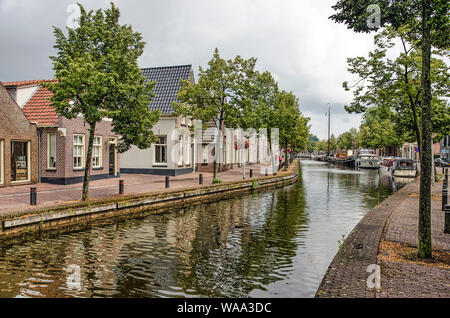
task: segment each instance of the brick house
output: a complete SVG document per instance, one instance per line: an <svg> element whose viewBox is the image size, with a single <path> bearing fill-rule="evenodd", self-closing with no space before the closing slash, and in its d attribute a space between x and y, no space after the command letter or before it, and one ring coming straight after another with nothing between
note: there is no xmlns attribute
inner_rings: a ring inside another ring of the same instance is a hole
<svg viewBox="0 0 450 318"><path fill-rule="evenodd" d="M0 82L0 187L5 186L29 184L38 182L38 135L36 125L32 124L25 116L18 104L14 100L2 84Z"/></svg>
<svg viewBox="0 0 450 318"><path fill-rule="evenodd" d="M53 95L50 91L40 85L43 81L22 81L20 82L7 82L3 83L6 88L22 109L23 113L30 122L36 124L38 131L39 163L39 176L40 182L56 184L72 184L82 182L84 177L86 155L89 135L88 126L81 117L69 120L57 114L49 99ZM95 180L120 176L120 166L118 153L116 147L119 136L112 132L111 120L105 119L96 125L91 172L90 180Z"/></svg>

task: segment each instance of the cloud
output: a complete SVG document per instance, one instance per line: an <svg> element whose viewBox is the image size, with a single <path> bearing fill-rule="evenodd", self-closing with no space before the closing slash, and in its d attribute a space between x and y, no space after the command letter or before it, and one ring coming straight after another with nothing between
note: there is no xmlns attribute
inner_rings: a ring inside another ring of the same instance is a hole
<svg viewBox="0 0 450 318"><path fill-rule="evenodd" d="M327 123L323 121L327 103L331 103L334 113L333 128L337 133L344 129L359 126L359 117L346 114L342 106L351 101L352 95L342 89L342 82L351 78L347 71L346 58L367 54L373 47L372 35L355 34L342 25L338 25L327 19L334 11L330 8L337 0L306 1L292 0L277 1L269 0L193 0L185 1L173 0L161 1L120 0L114 1L121 11L121 23L131 24L134 30L142 33L147 45L144 53L138 62L141 67L188 64L193 64L194 70L206 65L217 46L224 58L232 58L238 54L246 58L254 57L258 59L258 69L272 72L283 90L292 91L299 97L303 113L312 118L312 132L325 139L327 132ZM13 80L51 78L53 73L49 55L54 55L52 25L64 28L69 14L66 8L75 1L57 0L0 0L0 29L9 31L0 33L1 49L0 80ZM88 9L107 8L110 1L90 0L80 2Z"/></svg>

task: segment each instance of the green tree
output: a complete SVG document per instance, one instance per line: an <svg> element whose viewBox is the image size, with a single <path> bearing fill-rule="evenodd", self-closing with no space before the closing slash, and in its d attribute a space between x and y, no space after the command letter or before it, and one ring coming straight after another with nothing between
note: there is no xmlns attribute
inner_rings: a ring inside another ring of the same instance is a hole
<svg viewBox="0 0 450 318"><path fill-rule="evenodd" d="M312 135L310 134L309 138L308 136L308 141L307 150L310 154L311 153L315 150L317 150L316 148L316 144L320 141L318 137L316 135Z"/></svg>
<svg viewBox="0 0 450 318"><path fill-rule="evenodd" d="M258 131L262 128L266 130L269 146L271 160L272 170L275 171L275 161L272 146L273 146L271 129L278 128L278 123L276 105L277 97L279 94L279 88L277 83L270 72L247 71L247 76L244 78L240 77L240 83L238 91L240 112L237 121L234 126L239 126L244 129L253 128Z"/></svg>
<svg viewBox="0 0 450 318"><path fill-rule="evenodd" d="M82 196L82 200L88 200L88 193L93 143L96 124L106 118L112 119L113 131L121 136L118 147L119 152L127 151L133 144L143 149L149 147L154 140L154 136L151 129L158 120L160 115L160 111L150 112L148 106L151 100L154 83L146 83L137 64L137 59L142 55L145 44L140 33L133 32L131 26L119 24L120 11L111 3L111 8L104 11L100 10L87 12L83 6L79 5L81 12L78 29L67 29L69 35L65 36L61 29L54 27L57 55L51 57L57 82L44 84L48 89L53 92L52 103L58 114L70 119L82 116L89 127L89 136Z"/></svg>
<svg viewBox="0 0 450 318"><path fill-rule="evenodd" d="M376 50L369 53L369 58L360 57L348 59L350 73L357 75L358 81L351 88L346 81L343 85L346 90L354 89L354 98L352 102L346 109L349 113L365 113L368 108L373 106L380 107L392 112L391 119L398 133L404 135L408 141L418 141L420 149L421 137L421 89L419 79L421 75L421 52L415 48L414 40L409 33L407 28L403 27L396 30L387 26L381 33L375 36ZM441 139L447 134L450 123L450 110L447 106L446 98L450 97L449 91L450 85L448 66L442 59L433 58L431 62L431 73L433 97L432 104L432 111L433 131L436 135L436 141ZM393 55L392 51L399 55L394 60L387 57ZM443 56L444 52L436 50L436 55ZM396 39L400 41L400 50L395 44Z"/></svg>
<svg viewBox="0 0 450 318"><path fill-rule="evenodd" d="M281 145L283 145L286 151L285 162L285 169L287 169L289 165L289 154L288 150L291 148L306 148L307 140L309 133L309 125L308 127L309 118L304 117L301 113L298 98L291 92L281 91L278 95L275 104L275 114L273 115L279 130L279 138Z"/></svg>
<svg viewBox="0 0 450 318"><path fill-rule="evenodd" d="M174 108L176 113L191 117L200 120L205 124L212 123L219 132L219 137L216 144L216 158L221 153L219 148L221 143L222 133L225 123L231 127L236 127L239 123L238 119L240 114L243 84L248 82L247 78L254 68L257 59L244 60L239 55L233 60L225 60L221 58L218 49L216 49L212 59L210 60L207 69L199 68L198 82L194 84L187 81L181 81L181 88L178 95L178 102L174 103ZM213 179L217 179L218 168L217 161L215 158L214 163L214 174Z"/></svg>
<svg viewBox="0 0 450 318"><path fill-rule="evenodd" d="M330 17L334 21L345 24L356 32L370 32L376 30L370 22L372 12L367 10L369 5L378 5L381 14L378 27L391 26L395 29L406 26L411 28L411 34L416 34L420 42L422 56L421 91L422 101L421 128L422 135L421 164L420 195L419 210L418 258L431 258L432 254L431 229L431 179L432 159L431 155L432 119L432 110L431 103L432 99L431 84L431 52L432 46L448 50L450 40L448 36L450 30L449 15L450 3L446 0L411 0L405 1L374 0L368 1L340 0L332 7L338 12Z"/></svg>
<svg viewBox="0 0 450 318"><path fill-rule="evenodd" d="M364 148L374 149L387 147L388 146L401 146L404 141L404 136L397 133L391 120L392 114L391 112L387 112L380 108L376 107L370 107L365 114L363 122L360 127L360 145Z"/></svg>

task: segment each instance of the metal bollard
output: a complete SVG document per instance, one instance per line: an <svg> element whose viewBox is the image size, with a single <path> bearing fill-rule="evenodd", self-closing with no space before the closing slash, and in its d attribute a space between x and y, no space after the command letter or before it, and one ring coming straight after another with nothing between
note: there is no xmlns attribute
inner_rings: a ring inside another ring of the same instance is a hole
<svg viewBox="0 0 450 318"><path fill-rule="evenodd" d="M119 180L119 193L120 195L124 194L124 180Z"/></svg>
<svg viewBox="0 0 450 318"><path fill-rule="evenodd" d="M30 188L30 205L37 205L37 191L36 193L37 189L35 187L31 187L33 188Z"/></svg>
<svg viewBox="0 0 450 318"><path fill-rule="evenodd" d="M449 234L450 234L450 205L446 205L445 208L445 218L444 233Z"/></svg>
<svg viewBox="0 0 450 318"><path fill-rule="evenodd" d="M447 188L448 186L448 169L446 169L445 173L445 177L443 182Z"/></svg>
<svg viewBox="0 0 450 318"><path fill-rule="evenodd" d="M170 186L169 176L166 176L165 179L165 187L167 188L171 187Z"/></svg>
<svg viewBox="0 0 450 318"><path fill-rule="evenodd" d="M203 174L199 174L199 184L202 185L203 183Z"/></svg>
<svg viewBox="0 0 450 318"><path fill-rule="evenodd" d="M447 205L448 201L448 190L447 188L443 188L442 193L442 211L445 211L445 206Z"/></svg>
<svg viewBox="0 0 450 318"><path fill-rule="evenodd" d="M253 169L250 169L250 178L253 178Z"/></svg>
<svg viewBox="0 0 450 318"><path fill-rule="evenodd" d="M268 176L268 169L266 168L265 172L265 176Z"/></svg>

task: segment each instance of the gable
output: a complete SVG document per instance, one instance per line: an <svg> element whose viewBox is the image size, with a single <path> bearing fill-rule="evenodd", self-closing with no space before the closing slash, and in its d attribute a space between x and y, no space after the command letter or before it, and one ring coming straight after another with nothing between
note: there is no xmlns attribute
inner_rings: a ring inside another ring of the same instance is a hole
<svg viewBox="0 0 450 318"><path fill-rule="evenodd" d="M9 132L12 134L18 132L23 132L28 133L35 129L35 128L26 117L22 111L19 106L14 100L4 86L0 82L0 125L3 131Z"/></svg>

